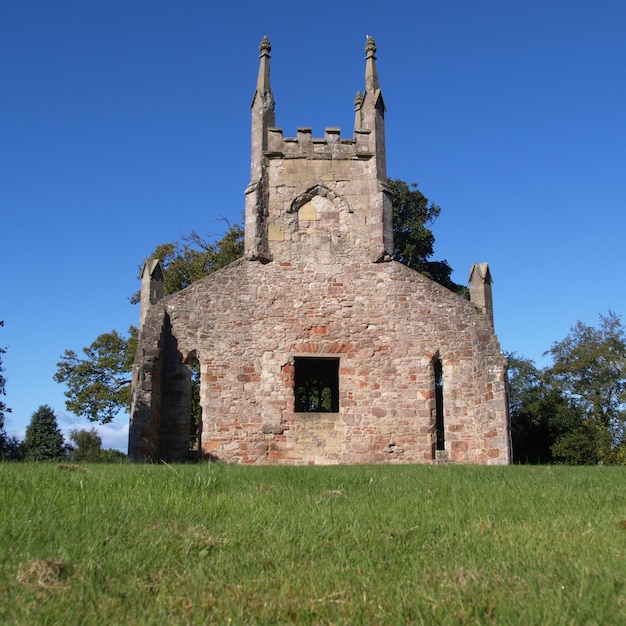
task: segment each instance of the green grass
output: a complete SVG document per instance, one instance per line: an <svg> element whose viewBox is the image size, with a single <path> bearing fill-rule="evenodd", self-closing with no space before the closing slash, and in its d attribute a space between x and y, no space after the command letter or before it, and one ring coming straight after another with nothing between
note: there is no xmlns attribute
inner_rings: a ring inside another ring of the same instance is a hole
<svg viewBox="0 0 626 626"><path fill-rule="evenodd" d="M175 466L6 464L0 464L0 622L4 624L266 624L287 623L322 624L624 624L626 615L626 468L403 466L368 466L295 468L200 465Z"/></svg>

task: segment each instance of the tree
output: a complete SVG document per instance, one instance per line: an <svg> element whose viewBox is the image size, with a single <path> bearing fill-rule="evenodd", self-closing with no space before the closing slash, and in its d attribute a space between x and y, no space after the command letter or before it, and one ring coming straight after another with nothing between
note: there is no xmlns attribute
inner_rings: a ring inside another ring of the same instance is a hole
<svg viewBox="0 0 626 626"><path fill-rule="evenodd" d="M125 461L128 457L117 449L102 449L102 439L94 427L91 430L81 429L74 429L70 431L70 439L75 445L70 454L72 460L76 462L99 463L111 463Z"/></svg>
<svg viewBox="0 0 626 626"><path fill-rule="evenodd" d="M112 448L102 449L101 454L102 452L101 462L106 463L120 463L129 460L126 454L117 449Z"/></svg>
<svg viewBox="0 0 626 626"><path fill-rule="evenodd" d="M605 462L611 463L610 454L605 453L608 443L606 432L599 429L590 421L583 421L575 428L559 437L552 447L552 455L555 462L571 465L594 465Z"/></svg>
<svg viewBox="0 0 626 626"><path fill-rule="evenodd" d="M532 360L513 354L508 354L509 398L509 408L511 420L511 433L514 462L540 464L558 461L569 462L563 455L565 449L562 444L555 454L555 448L569 433L579 429L582 423L582 414L575 405L547 382L545 370L539 370Z"/></svg>
<svg viewBox="0 0 626 626"><path fill-rule="evenodd" d="M599 327L595 328L578 321L563 340L555 342L546 353L552 356L554 362L549 372L552 384L578 407L584 417L584 429L578 432L576 440L580 440L580 432L593 439L595 450L594 458L606 462L622 447L626 446L626 328L622 325L620 317L610 310L606 316L599 315ZM572 444L568 449L575 449L576 445Z"/></svg>
<svg viewBox="0 0 626 626"><path fill-rule="evenodd" d="M469 292L466 287L454 283L451 279L452 269L446 260L440 261L434 261L428 260L434 255L434 236L429 227L434 223L441 212L441 208L428 200L418 188L417 183L409 184L399 179L388 179L387 183L391 192L393 217L394 259L417 271L454 292L467 297Z"/></svg>
<svg viewBox="0 0 626 626"><path fill-rule="evenodd" d="M3 460L14 461L23 460L24 454L23 442L18 439L17 436L6 436L5 434L2 451L0 449L0 459Z"/></svg>
<svg viewBox="0 0 626 626"><path fill-rule="evenodd" d="M71 454L72 460L79 462L98 462L102 460L102 439L94 427L91 430L79 429L74 429L70 431L70 440L76 445Z"/></svg>
<svg viewBox="0 0 626 626"><path fill-rule="evenodd" d="M600 316L600 326L595 328L578 321L563 340L554 342L545 354L553 356L553 364L541 370L537 369L532 361L509 354L510 411L514 459L518 462L544 463L555 462L571 464L626 463L626 331L618 315L609 311L607 316Z"/></svg>
<svg viewBox="0 0 626 626"><path fill-rule="evenodd" d="M4 424L5 413L10 413L11 409L7 407L5 403L1 398L6 395L6 380L3 374L4 370L2 363L2 355L6 353L6 348L0 347L0 458L3 458L10 448L12 448L14 443L7 437ZM4 327L4 321L0 320L0 327Z"/></svg>
<svg viewBox="0 0 626 626"><path fill-rule="evenodd" d="M52 460L62 458L66 453L67 449L62 433L58 427L56 417L52 409L47 405L42 405L32 416L31 420L27 428L23 445L25 453L26 460Z"/></svg>
<svg viewBox="0 0 626 626"><path fill-rule="evenodd" d="M114 330L100 336L89 346L83 349L84 357L80 358L73 350L66 350L57 364L57 371L54 376L55 381L66 384L68 388L65 393L67 409L92 421L103 423L111 422L120 410L130 406L130 373L137 345L137 328L130 326L128 337L124 337Z"/></svg>

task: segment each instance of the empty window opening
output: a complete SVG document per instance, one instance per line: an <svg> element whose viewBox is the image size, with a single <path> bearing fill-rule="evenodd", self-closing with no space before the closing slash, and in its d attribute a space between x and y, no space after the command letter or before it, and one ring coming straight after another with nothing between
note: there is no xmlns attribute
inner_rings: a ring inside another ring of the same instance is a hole
<svg viewBox="0 0 626 626"><path fill-rule="evenodd" d="M295 357L295 412L339 412L339 358L313 358Z"/></svg>
<svg viewBox="0 0 626 626"><path fill-rule="evenodd" d="M444 418L443 395L443 385L444 387L443 370L440 359L436 359L434 363L435 397L435 420L436 442L436 450L445 450Z"/></svg>
<svg viewBox="0 0 626 626"><path fill-rule="evenodd" d="M192 457L201 453L202 415L202 410L200 402L201 380L201 366L194 350L189 356L186 362L188 372L191 398L189 428L189 448Z"/></svg>

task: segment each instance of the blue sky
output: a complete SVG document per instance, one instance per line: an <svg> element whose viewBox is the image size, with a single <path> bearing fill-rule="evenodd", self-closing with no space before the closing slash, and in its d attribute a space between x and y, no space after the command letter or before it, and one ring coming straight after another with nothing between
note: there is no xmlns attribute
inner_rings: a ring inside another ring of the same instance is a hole
<svg viewBox="0 0 626 626"><path fill-rule="evenodd" d="M3 359L7 381L7 432L20 436L40 404L53 406L63 431L92 425L66 412L63 387L51 380L64 349L79 351L104 332L136 325L139 311L127 299L138 287L138 266L157 244L177 240L193 229L206 235L223 233L220 215L233 222L240 218L249 176L250 105L258 67L258 44L265 33L272 42L271 78L278 126L293 137L297 126L313 126L314 136L322 136L325 126L340 126L344 137L352 136L354 94L363 87L365 35L376 37L379 75L386 104L388 175L419 184L424 194L443 208L435 227L436 259L448 259L457 282L466 282L471 263L489 261L494 279L495 324L502 348L547 364L542 354L578 320L595 325L601 312L626 313L624 237L626 228L626 4L621 0L468 0L288 2L181 0L3 0L0 4L0 183L2 296L0 302L0 345L9 348ZM127 415L101 430L105 446L126 448Z"/></svg>

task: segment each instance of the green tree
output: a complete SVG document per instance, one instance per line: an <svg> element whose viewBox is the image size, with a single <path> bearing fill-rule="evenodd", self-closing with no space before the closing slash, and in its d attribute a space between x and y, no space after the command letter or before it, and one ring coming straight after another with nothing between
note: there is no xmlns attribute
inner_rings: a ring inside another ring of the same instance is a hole
<svg viewBox="0 0 626 626"><path fill-rule="evenodd" d="M532 360L513 354L508 354L509 398L509 408L511 420L511 433L514 462L540 464L557 461L570 462L564 455L565 449L564 444L555 450L555 446L572 432L579 431L583 423L583 417L578 407L547 382L545 370L539 370Z"/></svg>
<svg viewBox="0 0 626 626"><path fill-rule="evenodd" d="M90 430L80 429L74 429L70 431L70 439L75 446L71 453L72 460L79 462L99 462L103 459L102 439L94 427Z"/></svg>
<svg viewBox="0 0 626 626"><path fill-rule="evenodd" d="M595 452L592 458L608 463L618 449L626 445L626 331L619 316L610 310L606 316L600 315L598 327L588 326L579 321L571 328L569 334L561 341L554 342L547 352L553 359L553 364L548 373L552 385L556 388L579 409L584 417L584 424L575 437L571 436L572 442L581 440L581 433L593 442ZM577 445L573 443L566 449L575 449Z"/></svg>
<svg viewBox="0 0 626 626"><path fill-rule="evenodd" d="M65 444L64 438L58 426L56 417L52 409L47 405L42 405L32 416L31 420L26 430L25 438L23 443L26 460L52 460L61 458L66 455L67 448Z"/></svg>
<svg viewBox="0 0 626 626"><path fill-rule="evenodd" d="M619 317L610 311L607 316L600 316L599 326L595 328L578 321L564 340L555 342L545 354L553 356L553 364L541 370L537 369L532 361L509 354L510 410L514 458L516 462L546 463L553 462L572 464L626 463L626 332Z"/></svg>
<svg viewBox="0 0 626 626"><path fill-rule="evenodd" d="M130 401L130 373L137 345L137 328L129 327L129 337L124 337L114 330L99 336L91 345L83 349L84 356L80 357L72 350L66 350L57 364L57 371L54 376L54 381L67 384L66 399L66 408L76 414L104 424L110 422L121 409L129 407Z"/></svg>
<svg viewBox="0 0 626 626"><path fill-rule="evenodd" d="M3 374L4 370L2 363L2 355L6 353L6 348L0 347L0 458L4 456L7 447L9 442L6 433L4 424L5 414L11 412L11 409L7 407L5 403L1 398L6 395L6 380ZM0 327L4 326L4 321L0 320Z"/></svg>
<svg viewBox="0 0 626 626"><path fill-rule="evenodd" d="M23 460L24 454L23 442L19 440L16 436L4 436L3 447L0 451L0 459L5 460L14 461Z"/></svg>
<svg viewBox="0 0 626 626"><path fill-rule="evenodd" d="M116 449L102 449L102 439L94 427L90 430L82 429L75 429L70 431L70 439L75 446L71 451L71 459L76 462L99 463L115 463L125 461L127 458L126 454Z"/></svg>
<svg viewBox="0 0 626 626"><path fill-rule="evenodd" d="M428 200L418 188L417 183L409 184L399 179L388 179L387 183L391 193L393 216L394 259L421 273L431 279L449 289L465 297L469 295L467 287L456 284L451 279L452 269L446 260L440 261L434 261L430 260L434 253L434 236L429 227L434 223L440 214L441 208Z"/></svg>
<svg viewBox="0 0 626 626"><path fill-rule="evenodd" d="M597 427L594 423L587 420L582 422L575 428L561 435L551 448L552 455L555 462L571 465L595 465L605 461L610 463L609 454L606 449L610 449L607 439L607 433Z"/></svg>

